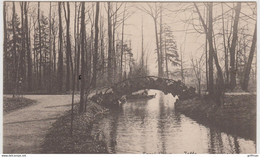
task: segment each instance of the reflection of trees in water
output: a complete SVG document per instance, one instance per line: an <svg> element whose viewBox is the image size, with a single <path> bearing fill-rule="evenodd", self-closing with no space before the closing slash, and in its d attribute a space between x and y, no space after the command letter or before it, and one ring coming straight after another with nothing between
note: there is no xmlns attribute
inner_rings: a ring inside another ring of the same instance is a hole
<svg viewBox="0 0 260 157"><path fill-rule="evenodd" d="M235 152L237 154L241 153L240 152L240 148L239 143L236 135L234 138Z"/></svg>
<svg viewBox="0 0 260 157"><path fill-rule="evenodd" d="M210 139L209 144L209 153L215 154L216 153L223 153L223 143L222 139L221 132L217 131L216 129L210 128L209 129L209 141Z"/></svg>
<svg viewBox="0 0 260 157"><path fill-rule="evenodd" d="M166 143L165 130L165 128L166 130L165 125L167 121L167 116L165 112L164 95L165 94L161 93L159 95L159 112L158 127L160 135L161 144L162 144L160 153L164 153L165 155L166 151Z"/></svg>
<svg viewBox="0 0 260 157"><path fill-rule="evenodd" d="M213 154L218 153L232 153L239 154L240 152L240 148L238 140L236 136L227 135L227 139L228 145L225 145L225 151L224 148L223 143L223 139L221 135L221 132L213 128L209 128L209 135L208 133L209 145L208 152ZM226 147L230 146L229 147L229 148ZM226 152L227 151L229 152Z"/></svg>
<svg viewBox="0 0 260 157"><path fill-rule="evenodd" d="M234 137L230 135L228 135L228 141L230 148L230 152L232 153L239 154L240 152L240 148L238 140L236 136Z"/></svg>
<svg viewBox="0 0 260 157"><path fill-rule="evenodd" d="M147 115L146 106L144 105L147 105L148 100L141 100L131 103L125 104L130 106L129 110L130 108L130 112L128 113L133 113L135 117L140 118L141 122L141 126L142 128L145 124L145 118Z"/></svg>
<svg viewBox="0 0 260 157"><path fill-rule="evenodd" d="M143 100L139 100L131 103L127 102L129 103L125 104L131 106L128 108L127 109L131 110L129 111L128 112L134 115L130 117L136 117L133 119L135 119L134 123L138 122L136 120L136 119L140 120L139 127L140 125L140 131L142 135L140 140L143 141L147 141L146 130L146 126L149 125L145 123L145 120L148 115L146 108L147 109L148 100L146 99ZM147 152L145 144L141 146L143 150L142 149L143 153L145 153ZM133 138L135 138L134 136Z"/></svg>
<svg viewBox="0 0 260 157"><path fill-rule="evenodd" d="M224 149L223 144L223 140L221 134L221 132L215 129L211 128L209 128L209 135L208 133L209 140L209 153L232 153L239 154L240 152L240 148L238 140L236 136L227 135L227 139L228 145L226 145L225 148L230 152L225 152ZM230 147L228 148L226 148L228 146Z"/></svg>
<svg viewBox="0 0 260 157"><path fill-rule="evenodd" d="M122 114L122 109L123 108L119 107L113 110L112 115L109 119L109 124L110 122L109 127L110 127L109 130L110 132L109 133L108 148L110 148L110 153L116 153L117 139L117 135L118 123L121 112Z"/></svg>

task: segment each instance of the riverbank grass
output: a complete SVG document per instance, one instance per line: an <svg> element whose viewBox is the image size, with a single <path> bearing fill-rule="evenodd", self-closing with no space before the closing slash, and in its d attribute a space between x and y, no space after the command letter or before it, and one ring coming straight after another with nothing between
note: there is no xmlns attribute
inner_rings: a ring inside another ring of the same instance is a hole
<svg viewBox="0 0 260 157"><path fill-rule="evenodd" d="M178 101L175 106L177 111L179 111L189 117L190 117L200 123L213 127L215 127L223 131L237 135L247 139L250 139L256 141L256 95L251 94L249 95L225 95L224 100L224 105L219 106L213 101L204 97L200 99L198 98L182 101Z"/></svg>
<svg viewBox="0 0 260 157"><path fill-rule="evenodd" d="M58 119L52 126L45 137L44 142L42 145L42 153L62 153L60 154L67 153L65 154L72 153L80 153L78 154L87 153L107 153L106 148L104 142L98 139L99 135L98 136L99 132L92 132L92 128L93 124L99 121L108 110L105 108L95 103L89 101L86 108L86 112L80 115L77 111L78 111L79 104L75 104L75 108L73 126L73 135L71 135L71 111L66 112L63 116Z"/></svg>
<svg viewBox="0 0 260 157"><path fill-rule="evenodd" d="M37 102L34 100L29 99L22 97L18 97L10 98L4 97L3 100L3 110L4 114L9 113L16 110L21 109L28 106L35 104Z"/></svg>

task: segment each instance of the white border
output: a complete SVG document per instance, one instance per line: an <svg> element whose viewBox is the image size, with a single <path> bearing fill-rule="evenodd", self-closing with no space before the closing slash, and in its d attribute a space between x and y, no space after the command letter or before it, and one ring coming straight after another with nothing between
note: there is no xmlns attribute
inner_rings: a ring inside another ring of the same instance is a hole
<svg viewBox="0 0 260 157"><path fill-rule="evenodd" d="M2 26L3 20L3 0L1 0L0 9L0 53L0 75L1 73L0 80L0 102L1 106L0 113L0 153L3 153L3 24ZM188 155L191 156L198 156L202 157L215 156L224 156L226 157L231 156L242 157L246 157L249 155L247 154L233 154L235 155L227 154L223 154L219 155L213 154L130 154L124 154L123 156L155 156L157 157L162 156L176 156L183 157ZM260 116L258 113L260 113L260 108L258 107L258 103L260 99L260 98L257 93L257 106L256 104L257 109L257 134L256 147L256 151L258 154L260 150L260 146L259 144L260 138L258 135L258 131L260 130L259 121ZM220 0L222 1L215 0L211 0L209 1L218 2L257 2L257 8L260 8L259 0L239 0L233 1L235 0ZM89 157L94 156L120 156L123 154L73 154L73 156L87 156ZM139 1L141 0L131 0L131 2L150 2L154 1L169 2L179 2L181 1L179 0L145 0ZM72 154L48 154L48 156L60 157L63 156L72 156ZM27 154L26 156L28 157L33 156L44 157L47 155L45 154ZM206 1L204 0L184 0L180 2L204 2ZM259 9L257 9L257 25L260 26L259 23ZM259 68L260 60L260 55L257 55L257 68L258 66ZM257 50L259 53L260 44L258 38L257 41ZM258 82L259 75L260 69L258 68L257 69L257 82ZM55 0L58 1L84 1L82 0ZM260 87L259 83L257 83L257 92L258 91ZM18 1L34 1L32 0L15 0ZM110 0L113 1L127 1L125 0ZM88 0L89 2L93 2L98 0ZM52 1L50 0L37 0L40 1ZM257 39L259 36L259 30L257 33ZM15 156L15 154L12 155ZM5 0L8 1L10 0ZM104 0L102 1L105 2Z"/></svg>

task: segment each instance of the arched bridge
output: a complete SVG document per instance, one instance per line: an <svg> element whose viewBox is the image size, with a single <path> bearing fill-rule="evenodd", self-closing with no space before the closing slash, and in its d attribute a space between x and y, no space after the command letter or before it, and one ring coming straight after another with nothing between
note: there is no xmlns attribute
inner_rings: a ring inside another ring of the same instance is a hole
<svg viewBox="0 0 260 157"><path fill-rule="evenodd" d="M154 76L146 76L144 77L130 78L126 80L119 82L115 84L110 87L101 89L100 90L96 90L94 94L91 94L90 99L95 102L99 104L113 104L119 100L122 96L130 94L139 90L148 89L153 89L162 91L165 94L171 93L174 96L178 96L180 100L188 99L194 97L195 95L195 88L191 87L188 88L186 85L179 80L177 81L171 79L158 77Z"/></svg>

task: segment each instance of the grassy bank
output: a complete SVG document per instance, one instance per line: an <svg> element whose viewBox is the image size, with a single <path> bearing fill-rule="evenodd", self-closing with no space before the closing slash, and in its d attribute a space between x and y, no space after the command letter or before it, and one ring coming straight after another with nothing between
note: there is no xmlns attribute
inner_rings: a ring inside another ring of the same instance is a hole
<svg viewBox="0 0 260 157"><path fill-rule="evenodd" d="M198 98L190 99L192 100L178 101L176 104L176 110L181 112L187 116L188 116L200 123L210 126L215 127L225 132L230 133L249 139L256 141L256 95L228 95L230 96L225 96L224 100L225 102L223 106L219 106L215 104L212 100L205 98L200 99Z"/></svg>
<svg viewBox="0 0 260 157"><path fill-rule="evenodd" d="M70 134L71 111L69 111L61 117L53 124L51 129L48 132L46 136L42 145L42 153L99 153L107 153L107 151L103 141L101 141L97 138L99 133L97 132L92 133L92 127L94 123L95 123L103 117L103 115L107 113L107 109L96 104L88 101L88 105L86 108L86 113L81 114L77 113L74 114L73 129L73 135ZM78 103L74 106L76 107L75 112L78 108Z"/></svg>
<svg viewBox="0 0 260 157"><path fill-rule="evenodd" d="M4 97L3 100L3 110L4 114L8 113L12 111L14 111L18 109L20 109L34 104L37 102L34 100L29 99L25 98L19 97L10 98Z"/></svg>

